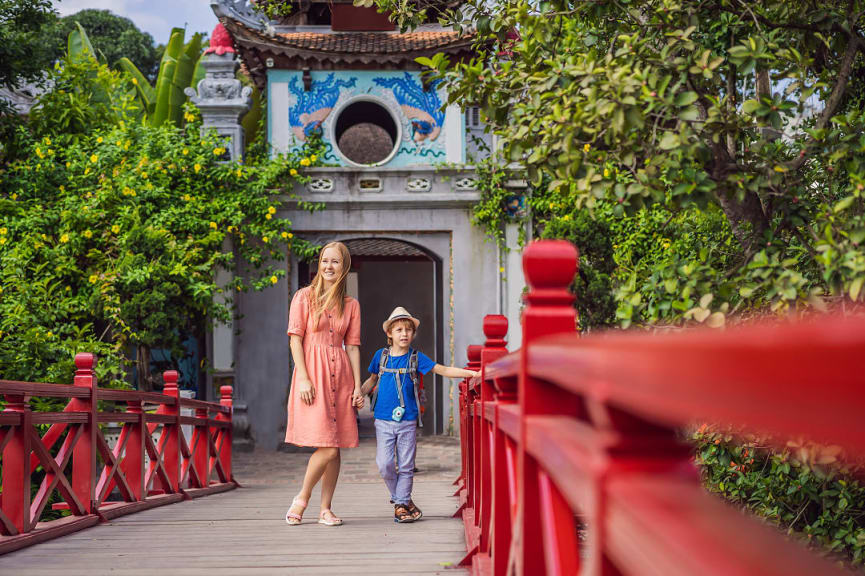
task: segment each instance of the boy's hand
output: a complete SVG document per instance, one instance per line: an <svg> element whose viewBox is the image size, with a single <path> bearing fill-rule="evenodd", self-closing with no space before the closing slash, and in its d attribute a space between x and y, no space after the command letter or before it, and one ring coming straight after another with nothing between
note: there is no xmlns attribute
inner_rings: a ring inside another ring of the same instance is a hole
<svg viewBox="0 0 865 576"><path fill-rule="evenodd" d="M480 376L480 372L478 371L471 371L470 370L471 374L470 378L472 378Z"/></svg>
<svg viewBox="0 0 865 576"><path fill-rule="evenodd" d="M363 408L365 402L364 400L364 396L361 392L361 388L355 388L354 392L352 396L352 404L355 408L359 409Z"/></svg>

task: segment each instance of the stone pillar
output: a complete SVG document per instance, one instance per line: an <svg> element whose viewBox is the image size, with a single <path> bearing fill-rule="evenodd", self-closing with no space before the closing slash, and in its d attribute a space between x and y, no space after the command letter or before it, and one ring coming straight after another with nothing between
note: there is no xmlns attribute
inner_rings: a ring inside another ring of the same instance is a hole
<svg viewBox="0 0 865 576"><path fill-rule="evenodd" d="M243 86L235 75L239 66L231 37L220 22L212 33L210 45L202 57L201 64L205 71L205 77L198 83L197 90L186 88L185 92L202 113L202 135L213 129L224 139L228 156L225 160L242 161L244 148L244 132L240 121L242 116L251 106L251 88ZM211 343L209 349L214 370L208 379L209 385L207 399L211 399L213 390L226 386L234 386L235 398L233 405L233 444L236 450L251 450L255 446L251 436L244 383L236 381L234 363L234 336L232 323L214 322ZM232 280L232 272L221 269L216 274L217 284L224 290L214 297L223 305L226 301L225 290ZM223 250L232 250L231 244L227 242Z"/></svg>
<svg viewBox="0 0 865 576"><path fill-rule="evenodd" d="M214 29L211 39L211 44L202 57L201 64L205 71L205 77L200 81L196 90L190 87L184 91L201 112L203 121L202 132L213 129L226 140L226 148L231 160L242 161L244 146L244 133L240 121L241 117L251 106L251 87L244 87L234 76L239 65L231 38L220 22Z"/></svg>

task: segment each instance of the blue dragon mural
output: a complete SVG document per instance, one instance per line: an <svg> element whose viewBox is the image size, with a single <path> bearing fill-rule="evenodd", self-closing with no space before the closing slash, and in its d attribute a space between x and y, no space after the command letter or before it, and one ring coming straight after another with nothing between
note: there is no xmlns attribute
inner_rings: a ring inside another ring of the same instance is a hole
<svg viewBox="0 0 865 576"><path fill-rule="evenodd" d="M333 72L322 81L313 81L310 91L304 91L302 87L298 86L298 80L296 76L291 79L288 86L290 92L296 96L296 104L289 109L289 124L292 131L299 141L305 142L309 135L319 130L324 121L330 113L339 98L340 88L353 88L356 83L356 77L348 80L335 80Z"/></svg>
<svg viewBox="0 0 865 576"><path fill-rule="evenodd" d="M393 93L403 112L411 123L414 142L420 143L426 140L432 141L436 139L441 131L444 121L444 113L441 109L442 103L436 90L440 80L434 81L428 91L424 91L422 85L409 72L405 72L403 78L376 78L372 80L379 86L392 89Z"/></svg>

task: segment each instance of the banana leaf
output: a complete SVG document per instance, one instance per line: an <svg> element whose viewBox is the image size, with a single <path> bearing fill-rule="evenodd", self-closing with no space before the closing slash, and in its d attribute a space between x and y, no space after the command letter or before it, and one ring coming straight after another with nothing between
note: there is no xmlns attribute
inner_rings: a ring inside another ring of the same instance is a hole
<svg viewBox="0 0 865 576"><path fill-rule="evenodd" d="M171 91L178 60L183 52L185 31L180 28L173 28L161 62L155 88L155 104L154 111L150 118L150 125L159 126L164 122L169 119Z"/></svg>
<svg viewBox="0 0 865 576"><path fill-rule="evenodd" d="M181 125L183 106L188 98L184 92L185 88L191 86L195 69L202 52L202 37L197 32L185 46L176 63L173 79L169 93L169 111L167 119L175 125Z"/></svg>
<svg viewBox="0 0 865 576"><path fill-rule="evenodd" d="M84 28L76 21L76 28L71 31L68 36L67 47L67 56L71 59L79 58L86 54L96 58L96 53L88 37Z"/></svg>
<svg viewBox="0 0 865 576"><path fill-rule="evenodd" d="M153 113L155 105L155 91L146 78L128 58L123 57L118 60L117 65L120 69L124 71L133 79L136 91L143 108L147 117Z"/></svg>

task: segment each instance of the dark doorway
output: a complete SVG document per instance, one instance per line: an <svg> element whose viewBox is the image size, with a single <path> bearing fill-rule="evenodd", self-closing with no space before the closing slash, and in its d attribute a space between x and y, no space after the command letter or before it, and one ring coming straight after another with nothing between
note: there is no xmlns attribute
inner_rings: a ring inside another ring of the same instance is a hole
<svg viewBox="0 0 865 576"><path fill-rule="evenodd" d="M413 347L421 351L439 364L443 362L444 352L442 262L437 257L410 243L392 239L370 238L344 241L352 255L352 275L350 289L359 300L362 313L361 378L366 379L369 362L379 348L386 346L386 338L381 325L396 306L403 306L421 322ZM440 434L444 432L443 408L447 400L440 377L430 373L424 379L426 398L423 434ZM297 268L300 287L308 284L315 273L314 264L301 262ZM373 430L371 413L365 407L361 412L361 433Z"/></svg>

